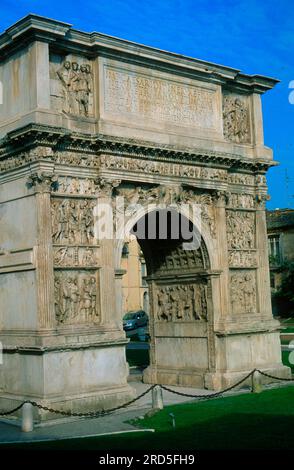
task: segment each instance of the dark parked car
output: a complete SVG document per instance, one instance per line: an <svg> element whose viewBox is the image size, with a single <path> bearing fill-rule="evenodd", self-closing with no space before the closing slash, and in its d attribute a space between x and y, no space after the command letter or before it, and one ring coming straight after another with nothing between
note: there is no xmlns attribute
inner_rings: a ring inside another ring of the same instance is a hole
<svg viewBox="0 0 294 470"><path fill-rule="evenodd" d="M148 322L148 316L145 311L141 310L137 311L128 312L124 317L123 320L123 328L125 331L135 329L146 326Z"/></svg>

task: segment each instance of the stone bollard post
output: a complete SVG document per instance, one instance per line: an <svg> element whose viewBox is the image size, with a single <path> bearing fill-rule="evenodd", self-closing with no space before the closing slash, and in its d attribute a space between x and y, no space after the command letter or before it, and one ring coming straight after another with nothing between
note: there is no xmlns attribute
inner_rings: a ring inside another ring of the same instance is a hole
<svg viewBox="0 0 294 470"><path fill-rule="evenodd" d="M261 377L260 373L258 371L254 371L252 375L252 393L258 393L262 392L262 388Z"/></svg>
<svg viewBox="0 0 294 470"><path fill-rule="evenodd" d="M158 385L156 385L152 390L152 408L155 409L159 410L163 409L164 405L163 404L163 396L161 387Z"/></svg>
<svg viewBox="0 0 294 470"><path fill-rule="evenodd" d="M22 408L22 423L21 428L22 432L29 432L33 431L34 426L33 417L33 407L31 403L25 403Z"/></svg>

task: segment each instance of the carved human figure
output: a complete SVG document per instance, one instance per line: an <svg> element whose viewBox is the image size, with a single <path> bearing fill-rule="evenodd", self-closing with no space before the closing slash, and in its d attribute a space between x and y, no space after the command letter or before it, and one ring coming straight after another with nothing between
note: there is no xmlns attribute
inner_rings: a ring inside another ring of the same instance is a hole
<svg viewBox="0 0 294 470"><path fill-rule="evenodd" d="M90 314L93 316L97 316L97 302L96 304L97 296L97 290L96 281L95 277L91 277L90 280L90 289L91 305Z"/></svg>
<svg viewBox="0 0 294 470"><path fill-rule="evenodd" d="M168 299L169 301L168 295L164 288L162 288L158 290L157 295L158 299L157 304L157 316L158 320L168 320L167 310L168 304Z"/></svg>
<svg viewBox="0 0 294 470"><path fill-rule="evenodd" d="M70 318L71 306L71 301L72 303L71 296L71 288L72 278L68 278L67 280L65 279L64 278L61 284L61 294L62 302L63 322L64 322Z"/></svg>
<svg viewBox="0 0 294 470"><path fill-rule="evenodd" d="M70 93L71 84L72 76L71 64L70 61L65 61L60 69L56 72L63 86L63 97L64 109L63 107L64 112L69 113L70 113L72 108L72 104L71 101L72 97Z"/></svg>
<svg viewBox="0 0 294 470"><path fill-rule="evenodd" d="M231 291L231 295L232 313L237 313L240 311L241 303L242 305L243 296L242 292L240 288L240 280L238 276L239 275L233 275L231 278L231 287L230 285Z"/></svg>
<svg viewBox="0 0 294 470"><path fill-rule="evenodd" d="M182 286L177 286L178 303L177 318L178 319L182 319L184 318L184 314L186 303L186 294Z"/></svg>
<svg viewBox="0 0 294 470"><path fill-rule="evenodd" d="M53 223L58 227L53 229L53 238L55 242L62 241L60 240L68 239L68 228L67 207L67 201L63 201L58 206L56 218Z"/></svg>
<svg viewBox="0 0 294 470"><path fill-rule="evenodd" d="M55 280L54 287L54 298L55 310L55 314L57 322L62 323L63 321L63 314L61 302L61 284L60 279L56 278Z"/></svg>
<svg viewBox="0 0 294 470"><path fill-rule="evenodd" d="M255 304L255 288L253 279L251 275L248 274L244 276L244 286L243 284L244 301L245 311L249 313L250 312L254 311L256 307Z"/></svg>
<svg viewBox="0 0 294 470"><path fill-rule="evenodd" d="M70 201L68 211L68 234L69 242L72 243L76 242L76 240L78 229L78 218L77 207L75 201Z"/></svg>
<svg viewBox="0 0 294 470"><path fill-rule="evenodd" d="M80 180L77 178L73 178L71 182L70 189L70 193L72 194L76 193L77 195L80 191Z"/></svg>
<svg viewBox="0 0 294 470"><path fill-rule="evenodd" d="M70 316L73 320L74 319L76 318L78 314L79 298L80 298L79 291L78 283L76 278L70 278L69 280L69 284L70 304Z"/></svg>
<svg viewBox="0 0 294 470"><path fill-rule="evenodd" d="M89 266L93 265L95 263L94 254L93 250L89 247L87 247L84 252L82 262L84 265Z"/></svg>
<svg viewBox="0 0 294 470"><path fill-rule="evenodd" d="M81 242L84 243L89 244L91 243L94 236L93 219L93 210L89 201L82 201L80 204L80 220L81 238Z"/></svg>
<svg viewBox="0 0 294 470"><path fill-rule="evenodd" d="M175 320L177 316L178 306L178 297L177 292L175 287L171 287L169 290L169 300L170 308L169 312L170 320L173 321Z"/></svg>
<svg viewBox="0 0 294 470"><path fill-rule="evenodd" d="M91 291L92 291L89 278L85 278L83 281L81 297L80 304L80 309L85 320L88 319L89 315L91 314L92 302L92 298Z"/></svg>
<svg viewBox="0 0 294 470"><path fill-rule="evenodd" d="M68 247L63 247L61 248L60 248L56 251L54 261L56 265L66 265L71 264L72 261L72 257L70 256Z"/></svg>
<svg viewBox="0 0 294 470"><path fill-rule="evenodd" d="M192 319L193 309L193 299L191 290L191 286L183 286L182 289L182 295L185 300L184 305L184 312L183 316L184 320L189 321Z"/></svg>
<svg viewBox="0 0 294 470"><path fill-rule="evenodd" d="M78 114L79 112L78 91L79 93L79 64L76 62L72 62L71 67L70 84L69 88L70 104L71 104L70 113L74 114Z"/></svg>
<svg viewBox="0 0 294 470"><path fill-rule="evenodd" d="M249 138L249 119L248 110L246 105L242 102L240 98L236 98L229 96L225 96L224 99L223 113L224 123L224 133L225 137L229 140L237 143L248 142Z"/></svg>
<svg viewBox="0 0 294 470"><path fill-rule="evenodd" d="M200 318L206 319L207 317L207 286L203 284L200 284L200 293L201 307Z"/></svg>
<svg viewBox="0 0 294 470"><path fill-rule="evenodd" d="M91 76L91 70L89 64L85 65L81 65L78 83L78 87L77 98L79 105L79 113L82 115L88 116L89 112L89 96L92 91Z"/></svg>

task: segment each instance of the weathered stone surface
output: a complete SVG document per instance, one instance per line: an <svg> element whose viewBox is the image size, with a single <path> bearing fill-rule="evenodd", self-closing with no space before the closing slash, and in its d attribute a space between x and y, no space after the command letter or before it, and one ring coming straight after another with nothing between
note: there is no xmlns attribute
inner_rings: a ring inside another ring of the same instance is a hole
<svg viewBox="0 0 294 470"><path fill-rule="evenodd" d="M183 57L98 34L82 34L64 23L29 15L0 36L0 79L3 83L4 101L0 108L0 339L3 345L4 359L1 368L1 408L9 408L28 398L53 406L77 411L111 407L133 398L134 392L127 383L128 369L125 358L125 335L122 328L121 255L124 238L104 239L96 226L103 214L103 204L109 203L112 213L119 217L122 213L116 197L124 198L128 206L123 223L106 225L110 232L115 228L129 232L151 212L149 204L168 207L188 220L199 243L189 252L180 238L172 241L140 240L148 271L150 302L151 363L144 375L144 381L219 389L236 381L256 367L284 377L289 376L291 370L282 366L277 322L271 314L264 206L267 195L265 172L273 164L271 150L264 146L260 95L275 85L275 79L240 74L238 70ZM39 419L48 419L51 415L41 414Z"/></svg>

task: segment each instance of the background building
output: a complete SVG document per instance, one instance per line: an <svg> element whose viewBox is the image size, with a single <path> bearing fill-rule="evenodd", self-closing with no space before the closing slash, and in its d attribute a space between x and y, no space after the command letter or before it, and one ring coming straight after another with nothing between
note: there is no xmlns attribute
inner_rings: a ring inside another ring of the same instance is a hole
<svg viewBox="0 0 294 470"><path fill-rule="evenodd" d="M146 280L144 278L147 274L146 269L146 265L144 257L139 245L135 237L128 240L124 245L122 255L122 269L127 270L123 277L122 283L123 289L123 309L124 313L134 310L145 310L148 314L148 288Z"/></svg>
<svg viewBox="0 0 294 470"><path fill-rule="evenodd" d="M281 267L285 261L294 261L294 209L277 209L272 211L267 211L267 226L268 240L269 254L270 270L271 287L274 292L279 287L281 280Z"/></svg>

